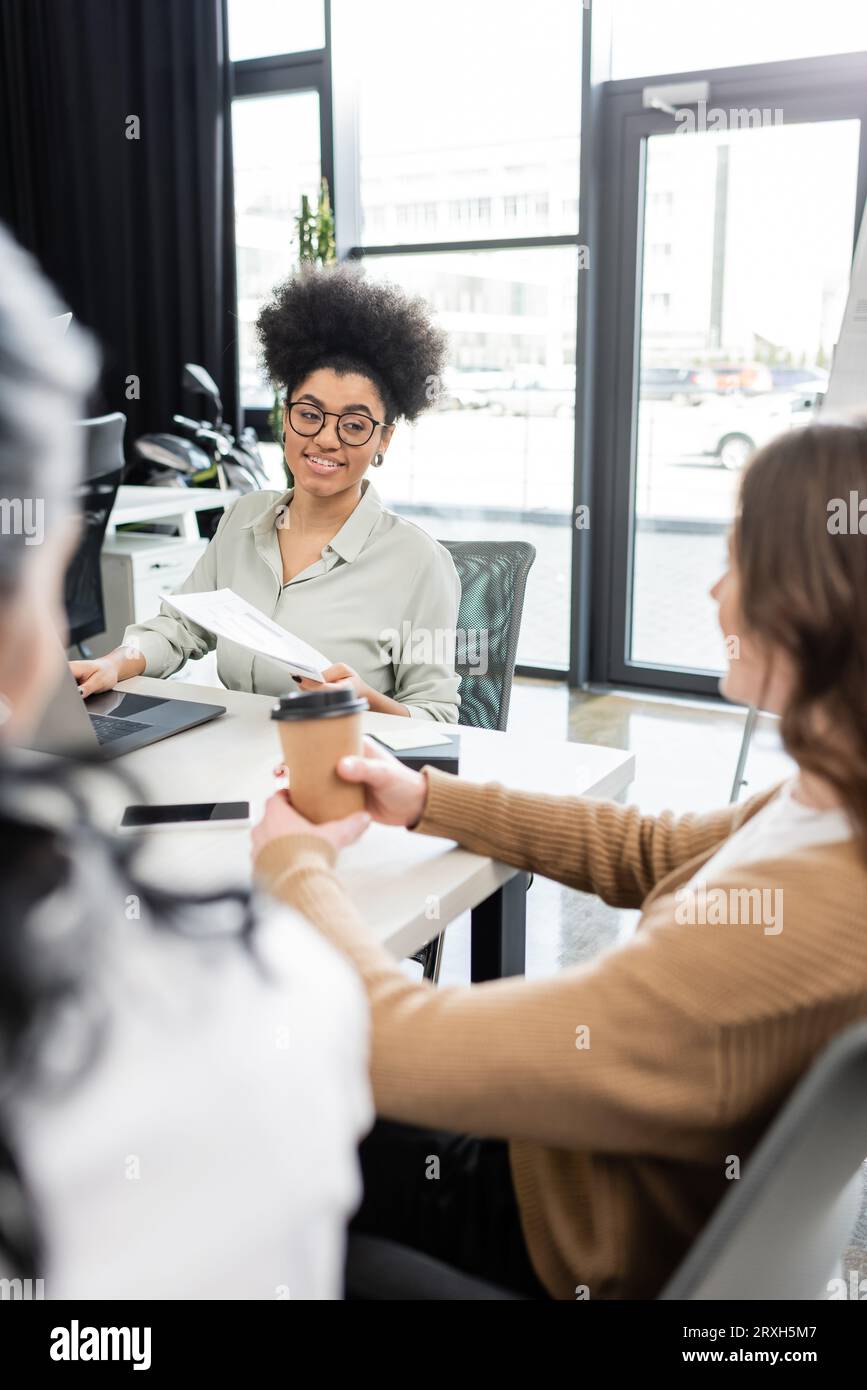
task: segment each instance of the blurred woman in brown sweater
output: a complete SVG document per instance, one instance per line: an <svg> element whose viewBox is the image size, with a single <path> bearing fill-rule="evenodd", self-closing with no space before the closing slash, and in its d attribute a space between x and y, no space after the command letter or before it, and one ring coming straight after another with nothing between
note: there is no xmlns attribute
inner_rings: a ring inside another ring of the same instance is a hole
<svg viewBox="0 0 867 1390"><path fill-rule="evenodd" d="M723 1196L735 1156L743 1162L806 1067L834 1034L867 1012L867 575L867 538L849 523L851 497L867 497L867 424L820 424L775 440L758 454L744 476L727 571L712 590L731 660L721 688L728 698L780 714L783 744L799 767L794 778L773 791L712 814L651 816L611 803L509 792L496 784L476 785L430 770L418 775L379 753L346 762L341 775L365 784L370 817L433 834L643 913L633 938L595 963L540 980L509 979L469 988L436 988L411 980L365 930L333 869L337 851L364 829L365 815L327 826L311 826L293 810L285 792L273 797L254 835L257 871L275 895L300 909L355 962L367 989L373 1017L372 1076L379 1123L363 1147L366 1198L357 1223L525 1293L562 1298L652 1297L659 1291Z"/></svg>

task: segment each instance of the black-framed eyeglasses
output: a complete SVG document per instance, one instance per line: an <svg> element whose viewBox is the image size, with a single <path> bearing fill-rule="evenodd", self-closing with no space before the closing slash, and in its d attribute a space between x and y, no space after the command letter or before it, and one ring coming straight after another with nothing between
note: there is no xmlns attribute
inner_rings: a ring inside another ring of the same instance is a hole
<svg viewBox="0 0 867 1390"><path fill-rule="evenodd" d="M326 416L333 415L337 420L337 434L342 443L352 447L363 445L369 442L376 427L386 423L376 421L367 415L356 412L328 412L307 401L287 402L287 415L289 423L294 432L301 436L312 437L318 434L324 426Z"/></svg>

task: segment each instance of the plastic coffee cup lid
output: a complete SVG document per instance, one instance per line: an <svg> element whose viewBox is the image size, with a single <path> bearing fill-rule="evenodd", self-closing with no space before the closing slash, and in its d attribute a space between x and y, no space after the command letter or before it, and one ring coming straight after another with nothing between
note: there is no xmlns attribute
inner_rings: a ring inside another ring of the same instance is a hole
<svg viewBox="0 0 867 1390"><path fill-rule="evenodd" d="M283 696L273 705L270 718L277 721L310 720L350 715L362 712L369 708L367 700L358 696L350 686L337 689L305 692L292 692Z"/></svg>

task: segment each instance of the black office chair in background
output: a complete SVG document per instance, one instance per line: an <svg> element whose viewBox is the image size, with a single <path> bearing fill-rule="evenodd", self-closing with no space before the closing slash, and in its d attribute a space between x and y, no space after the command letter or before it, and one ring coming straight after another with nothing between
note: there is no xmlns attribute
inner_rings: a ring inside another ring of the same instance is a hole
<svg viewBox="0 0 867 1390"><path fill-rule="evenodd" d="M867 1152L867 1024L859 1021L830 1042L792 1092L694 1244L658 1297L662 1300L707 1301L820 1300L829 1296L829 1281L839 1273L839 1261L854 1228L862 1198L862 1163ZM360 1301L495 1301L521 1299L519 1295L463 1272L418 1251L378 1237L350 1234L346 1270L346 1296Z"/></svg>
<svg viewBox="0 0 867 1390"><path fill-rule="evenodd" d="M523 541L442 541L451 554L461 583L461 597L458 616L459 643L457 672L461 677L459 723L473 727L502 731L506 730L527 578L536 556L535 546Z"/></svg>
<svg viewBox="0 0 867 1390"><path fill-rule="evenodd" d="M535 546L525 541L442 541L451 554L461 583L456 669L461 678L459 723L483 729L506 731L527 578L536 556ZM413 957L422 964L425 978L437 982L441 965L443 938L443 933Z"/></svg>
<svg viewBox="0 0 867 1390"><path fill-rule="evenodd" d="M105 631L105 620L101 574L101 553L107 525L125 467L123 444L126 422L125 414L117 412L78 423L85 436L83 476L73 495L82 519L82 534L68 567L65 578L65 601L70 643L78 646L83 658L90 654L84 644L87 638Z"/></svg>

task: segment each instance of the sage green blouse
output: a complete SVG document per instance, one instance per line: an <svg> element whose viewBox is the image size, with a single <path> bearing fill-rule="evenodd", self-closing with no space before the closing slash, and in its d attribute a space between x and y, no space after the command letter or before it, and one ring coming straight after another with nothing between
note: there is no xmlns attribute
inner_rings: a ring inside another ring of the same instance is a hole
<svg viewBox="0 0 867 1390"><path fill-rule="evenodd" d="M227 509L208 548L177 593L230 588L288 630L318 648L333 663L346 662L373 688L406 705L412 716L456 724L460 702L454 660L460 582L449 552L419 527L384 507L372 485L365 479L361 501L314 563L284 585L277 529L293 492L260 491L243 496ZM159 616L126 629L123 642L137 647L146 659L145 675L165 677L216 648L219 677L227 688L278 695L296 687L283 665L202 629L163 604Z"/></svg>

